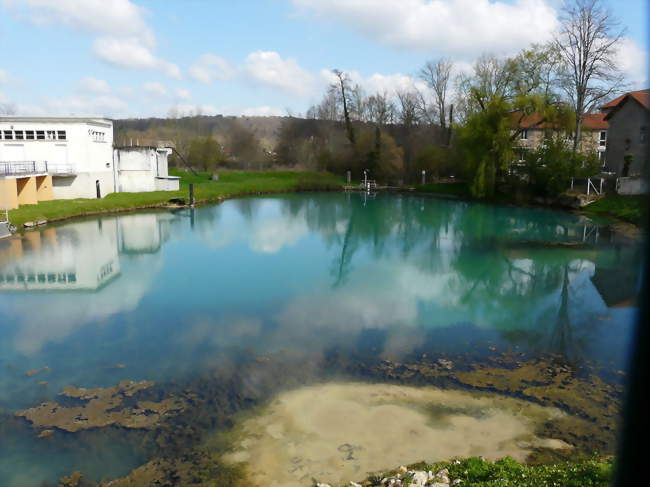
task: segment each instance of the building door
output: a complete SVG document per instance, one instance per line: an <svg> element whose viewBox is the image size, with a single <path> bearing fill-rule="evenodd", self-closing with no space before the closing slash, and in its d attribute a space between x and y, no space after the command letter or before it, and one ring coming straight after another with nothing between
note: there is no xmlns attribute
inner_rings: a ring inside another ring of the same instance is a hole
<svg viewBox="0 0 650 487"><path fill-rule="evenodd" d="M99 200L101 197L100 181L96 180L96 196Z"/></svg>

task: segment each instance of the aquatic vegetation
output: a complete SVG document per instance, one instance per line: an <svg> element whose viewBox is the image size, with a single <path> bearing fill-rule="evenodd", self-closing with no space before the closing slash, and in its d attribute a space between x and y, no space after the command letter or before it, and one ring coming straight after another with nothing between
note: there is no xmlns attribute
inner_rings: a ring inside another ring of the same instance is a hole
<svg viewBox="0 0 650 487"><path fill-rule="evenodd" d="M84 401L83 405L66 407L52 401L44 403L36 407L16 412L16 416L23 417L32 423L34 428L56 428L70 432L75 432L86 429L116 425L128 428L140 428L147 429L155 427L165 416L182 410L185 406L185 402L182 398L170 397L158 402L150 401L138 401L135 407L122 406L125 399L133 397L139 392L153 386L153 382L146 381L138 382L124 381L113 387L107 388L88 389L69 386L60 395ZM46 429L39 434L39 438L51 437L50 429Z"/></svg>

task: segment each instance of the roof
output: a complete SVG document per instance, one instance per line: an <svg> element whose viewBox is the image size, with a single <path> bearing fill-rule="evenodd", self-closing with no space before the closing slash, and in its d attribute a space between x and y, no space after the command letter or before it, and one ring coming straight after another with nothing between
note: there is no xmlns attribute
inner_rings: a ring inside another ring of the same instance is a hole
<svg viewBox="0 0 650 487"><path fill-rule="evenodd" d="M608 127L608 123L606 119L606 113L588 113L583 115L583 128L595 130L606 130Z"/></svg>
<svg viewBox="0 0 650 487"><path fill-rule="evenodd" d="M525 116L519 121L520 112L516 112L511 114L513 125L516 125L521 128L539 129L550 128L556 128L556 125L546 122L542 122L542 115L536 112ZM593 114L583 114L583 128L594 130L606 130L608 127L608 123L605 118L607 114L605 113L597 113Z"/></svg>
<svg viewBox="0 0 650 487"><path fill-rule="evenodd" d="M112 120L107 118L99 117L32 117L0 116L0 123L57 123L83 123L107 126L112 126Z"/></svg>
<svg viewBox="0 0 650 487"><path fill-rule="evenodd" d="M616 107L629 97L631 97L634 99L647 109L650 109L650 89L645 89L626 93L620 96L601 106L601 109L606 110L610 110Z"/></svg>

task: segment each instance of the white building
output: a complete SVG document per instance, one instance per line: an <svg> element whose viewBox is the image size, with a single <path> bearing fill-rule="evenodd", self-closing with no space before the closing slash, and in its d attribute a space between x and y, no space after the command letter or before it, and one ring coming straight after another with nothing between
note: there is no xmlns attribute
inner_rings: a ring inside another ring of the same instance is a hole
<svg viewBox="0 0 650 487"><path fill-rule="evenodd" d="M163 190L176 190L180 187L178 178L168 177L167 164L169 149L145 148L113 148L113 124L111 120L102 118L62 118L0 117L0 208L15 208L22 204L30 204L55 199L88 198L100 198L114 192L133 192Z"/></svg>

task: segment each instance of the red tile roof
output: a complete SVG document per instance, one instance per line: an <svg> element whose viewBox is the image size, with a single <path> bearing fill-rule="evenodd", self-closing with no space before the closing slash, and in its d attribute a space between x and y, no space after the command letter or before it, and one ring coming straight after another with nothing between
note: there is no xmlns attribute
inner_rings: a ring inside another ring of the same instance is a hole
<svg viewBox="0 0 650 487"><path fill-rule="evenodd" d="M554 125L547 122L541 122L542 118L541 114L537 113L525 115L520 121L521 113L516 112L511 114L513 126L517 126L521 128L543 129L544 128L554 128ZM605 119L606 113L596 113L592 114L583 114L583 128L594 130L606 130L608 127L608 123Z"/></svg>
<svg viewBox="0 0 650 487"><path fill-rule="evenodd" d="M608 123L605 118L607 114L605 113L589 113L583 115L583 128L595 130L606 130L608 127Z"/></svg>
<svg viewBox="0 0 650 487"><path fill-rule="evenodd" d="M601 109L605 110L612 109L616 107L625 99L629 96L633 98L643 106L648 109L650 109L650 89L645 89L626 93L620 96L601 106Z"/></svg>

